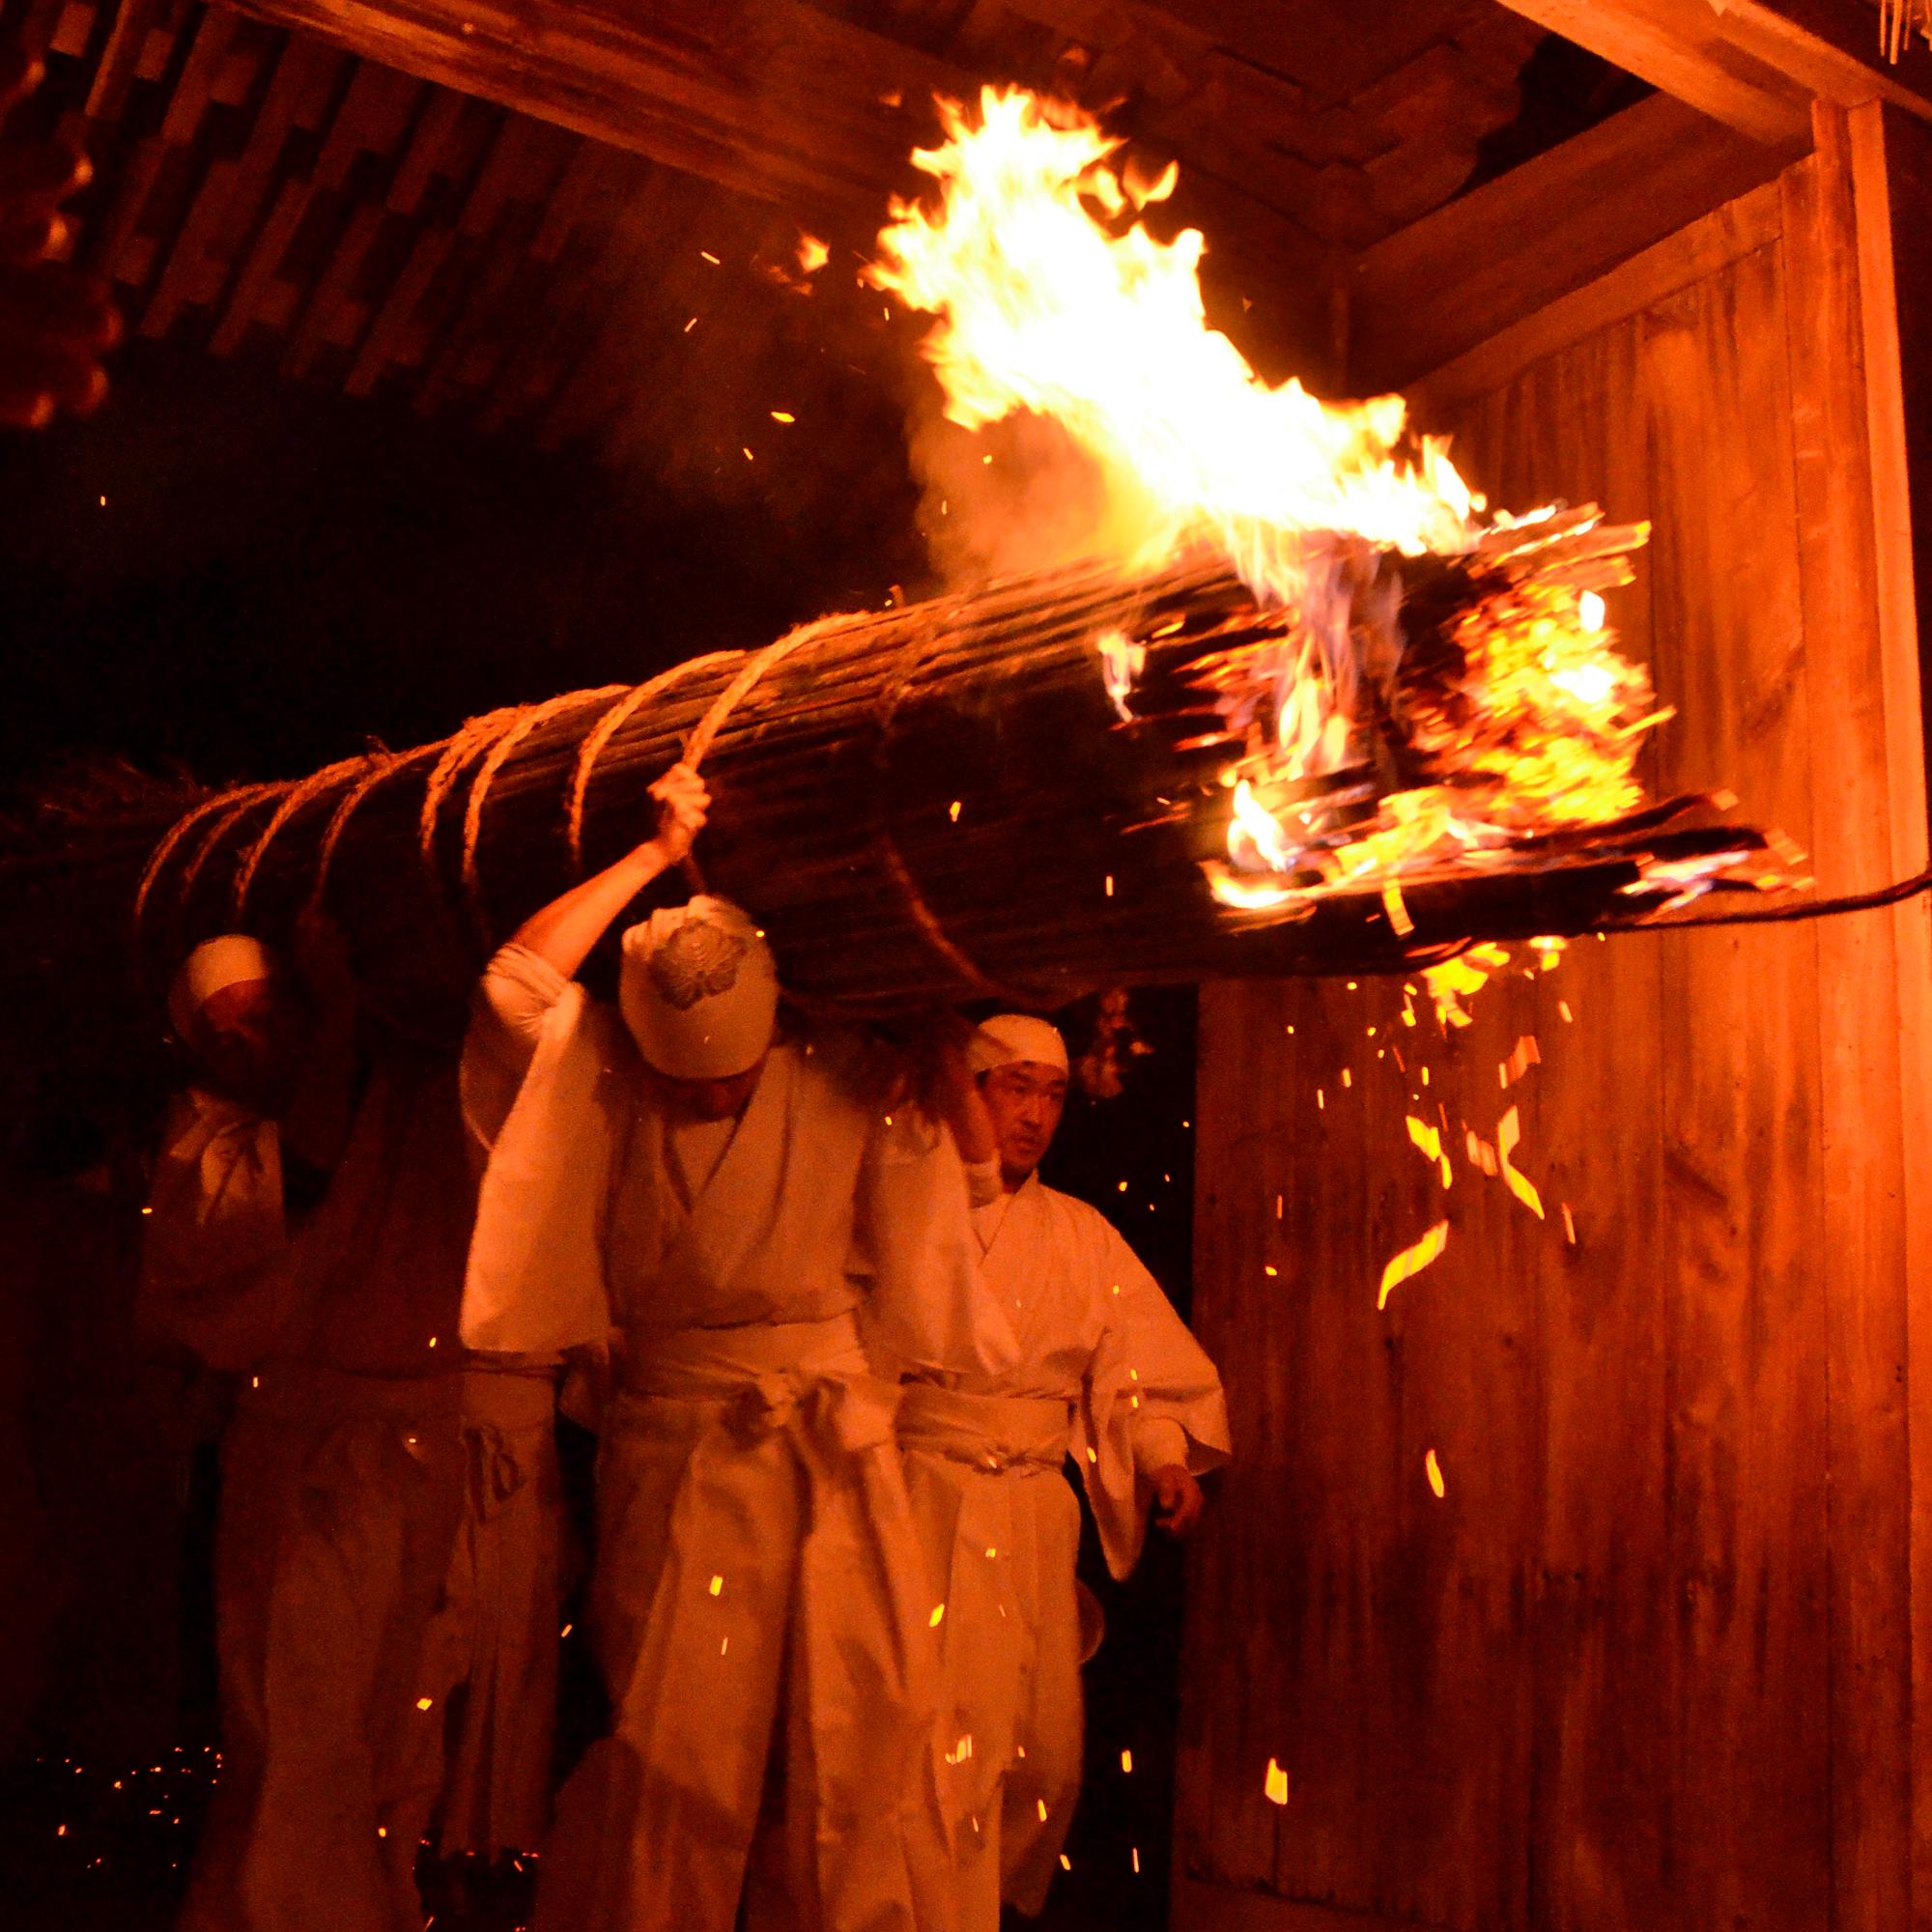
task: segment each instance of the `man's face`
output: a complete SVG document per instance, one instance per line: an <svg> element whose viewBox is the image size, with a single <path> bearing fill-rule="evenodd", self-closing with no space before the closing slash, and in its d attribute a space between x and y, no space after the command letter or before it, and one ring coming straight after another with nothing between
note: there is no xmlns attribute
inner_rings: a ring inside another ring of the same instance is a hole
<svg viewBox="0 0 1932 1932"><path fill-rule="evenodd" d="M706 1080L678 1079L650 1068L650 1075L669 1111L693 1122L714 1122L741 1114L755 1090L765 1064L765 1056L744 1072L724 1079Z"/></svg>
<svg viewBox="0 0 1932 1932"><path fill-rule="evenodd" d="M1062 1117L1068 1084L1065 1071L1039 1062L1021 1061L992 1068L982 1076L980 1086L993 1124L1003 1179L1009 1190L1018 1187L1037 1167L1049 1147Z"/></svg>
<svg viewBox="0 0 1932 1932"><path fill-rule="evenodd" d="M277 1113L286 1102L292 1072L292 1026L286 1004L272 980L260 979L228 984L211 995L197 1011L188 1043L213 1087L267 1114Z"/></svg>

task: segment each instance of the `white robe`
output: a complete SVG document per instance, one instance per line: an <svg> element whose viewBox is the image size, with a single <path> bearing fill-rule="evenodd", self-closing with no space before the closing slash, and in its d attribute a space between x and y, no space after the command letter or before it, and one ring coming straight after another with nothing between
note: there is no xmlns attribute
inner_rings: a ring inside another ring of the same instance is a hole
<svg viewBox="0 0 1932 1932"><path fill-rule="evenodd" d="M566 1784L538 1898L537 1924L563 1932L731 1932L739 1912L835 1932L910 1932L940 1922L948 1874L920 1827L923 1756L936 1695L935 1598L925 1579L894 1442L894 1387L873 1376L856 1329L861 1304L900 1353L935 1370L994 1371L1016 1358L1009 1329L979 1293L963 1171L948 1138L894 1099L855 1040L831 1033L776 1047L710 1178L687 1194L668 1157L674 1134L617 1015L514 943L485 972L465 1060L471 1128L490 1151L466 1293L465 1336L498 1347L574 1347L618 1331L619 1389L603 1431L592 1633L612 1704L612 1726ZM783 1818L772 1892L746 1882L761 1811Z"/></svg>
<svg viewBox="0 0 1932 1932"><path fill-rule="evenodd" d="M1111 1573L1124 1577L1140 1556L1152 1470L1176 1463L1199 1473L1226 1462L1230 1443L1219 1375L1124 1240L1095 1209L1031 1178L1010 1197L975 1211L984 1248L981 1291L1014 1327L1023 1362L1001 1375L918 1375L902 1391L900 1431L909 1492L933 1572L947 1577L942 1716L930 1751L939 1821L954 1861L958 1932L995 1932L1002 1897L1028 1914L1040 1910L1079 1794L1083 1754L1080 1664L1093 1646L1085 1640L1074 1575L1080 1510L1063 1472L1069 1452L1083 1473Z"/></svg>
<svg viewBox="0 0 1932 1932"><path fill-rule="evenodd" d="M176 1109L151 1194L142 1314L217 1364L242 1373L239 1406L225 1437L215 1569L224 1762L182 1920L188 1932L414 1932L422 1918L412 1877L417 1845L440 1813L442 1851L529 1848L545 1829L554 1704L562 1520L552 1366L465 1357L456 1325L473 1198L452 1068L374 1074L324 1202L292 1236L284 1217L276 1127L226 1102L193 1094Z"/></svg>

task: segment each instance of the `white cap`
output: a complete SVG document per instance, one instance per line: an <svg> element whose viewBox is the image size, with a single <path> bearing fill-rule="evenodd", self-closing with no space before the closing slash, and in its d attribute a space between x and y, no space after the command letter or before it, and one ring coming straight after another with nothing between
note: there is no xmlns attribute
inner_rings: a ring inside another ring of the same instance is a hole
<svg viewBox="0 0 1932 1932"><path fill-rule="evenodd" d="M1063 1037L1049 1022L1021 1013L1005 1013L991 1017L980 1025L968 1044L969 1061L975 1073L981 1073L1001 1065L1020 1062L1032 1062L1067 1071L1070 1064Z"/></svg>
<svg viewBox="0 0 1932 1932"><path fill-rule="evenodd" d="M227 933L204 941L191 952L174 976L167 997L168 1017L177 1037L185 1041L195 1017L211 998L231 985L270 980L275 972L271 955L259 940L244 934Z"/></svg>
<svg viewBox="0 0 1932 1932"><path fill-rule="evenodd" d="M754 1066L770 1047L779 995L777 969L771 950L748 915L734 903L699 895L681 907L659 910L622 934L618 1004L644 1061L669 1078L691 1080L728 1079Z"/></svg>

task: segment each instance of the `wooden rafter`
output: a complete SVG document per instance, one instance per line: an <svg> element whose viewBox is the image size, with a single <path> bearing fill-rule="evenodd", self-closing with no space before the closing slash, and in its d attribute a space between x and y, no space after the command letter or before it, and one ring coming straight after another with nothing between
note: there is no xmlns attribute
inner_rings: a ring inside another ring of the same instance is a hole
<svg viewBox="0 0 1932 1932"><path fill-rule="evenodd" d="M731 6L657 0L646 10L576 0L533 10L488 0L229 0L238 12L765 199L810 209L822 219L842 213L875 218L884 190L906 182L906 160L934 91L958 91L965 78L940 61L788 0L736 0Z"/></svg>
<svg viewBox="0 0 1932 1932"><path fill-rule="evenodd" d="M1815 98L1848 107L1872 99L1888 100L1921 118L1932 118L1932 51L1921 45L1906 49L1894 66L1883 57L1874 10L1857 0L1503 0L1511 10L1588 48L1744 133L1772 144L1809 138L1811 102Z"/></svg>

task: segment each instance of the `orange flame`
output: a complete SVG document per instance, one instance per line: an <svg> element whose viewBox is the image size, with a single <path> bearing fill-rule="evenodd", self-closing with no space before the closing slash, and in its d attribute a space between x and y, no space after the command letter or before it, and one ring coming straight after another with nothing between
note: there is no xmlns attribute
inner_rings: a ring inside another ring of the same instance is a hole
<svg viewBox="0 0 1932 1932"><path fill-rule="evenodd" d="M976 112L941 101L945 143L912 157L937 186L929 203L895 202L868 279L936 321L922 346L942 385L948 418L971 431L1020 415L1056 422L1098 472L1103 487L1089 548L1127 568L1148 570L1203 546L1220 551L1266 608L1293 618L1278 646L1254 650L1216 686L1237 753L1226 769L1228 865L1208 867L1216 896L1236 910L1277 915L1328 889L1380 887L1429 864L1476 865L1528 831L1600 823L1634 809L1642 795L1633 774L1640 733L1658 719L1645 673L1615 654L1596 588L1533 572L1476 601L1446 639L1462 665L1452 695L1412 693L1401 725L1417 769L1378 778L1371 802L1338 829L1308 806L1308 782L1374 764L1360 695L1368 658L1401 659L1401 575L1377 558L1480 560L1499 531L1513 554L1535 551L1554 514L1486 516L1437 440L1411 437L1401 397L1327 404L1293 380L1269 385L1207 318L1197 271L1207 243L1191 228L1163 242L1141 223L1142 207L1173 191L1175 169L1148 187L1116 159L1120 145L1078 110L1018 90L984 89ZM1114 635L1101 643L1108 689L1122 707L1133 671L1131 641ZM1383 900L1398 936L1413 924L1398 890ZM1605 563L1597 581L1619 582L1620 563Z"/></svg>

